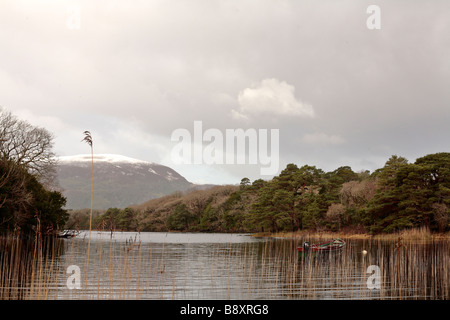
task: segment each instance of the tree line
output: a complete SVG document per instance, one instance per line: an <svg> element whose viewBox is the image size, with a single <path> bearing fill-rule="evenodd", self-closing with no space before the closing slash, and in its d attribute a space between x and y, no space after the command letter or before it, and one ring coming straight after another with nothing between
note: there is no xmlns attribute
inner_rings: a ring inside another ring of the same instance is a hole
<svg viewBox="0 0 450 320"><path fill-rule="evenodd" d="M17 232L24 234L38 233L43 234L53 234L65 225L68 218L68 214L64 207L66 200L56 188L55 154L53 152L53 135L44 128L36 127L25 121L19 119L10 112L0 108L0 233Z"/></svg>
<svg viewBox="0 0 450 320"><path fill-rule="evenodd" d="M384 167L372 173L366 172L355 173L349 166L341 167L332 172L325 172L313 166L303 166L299 168L293 164L288 165L281 174L257 189L257 198L247 217L252 223L272 231L308 229L320 230L325 229L336 231L345 228L362 228L369 233L391 232L414 227L426 226L431 230L443 232L449 230L450 186L450 153L436 153L419 158L413 163L408 163L407 159L394 155L386 163Z"/></svg>
<svg viewBox="0 0 450 320"><path fill-rule="evenodd" d="M96 216L96 228L147 231L234 232L272 232L306 230L317 231L325 230L332 231L379 233L388 233L405 229L425 226L433 231L445 232L450 230L450 153L435 153L419 158L412 164L406 158L395 155L388 159L383 168L373 171L354 172L349 166L343 166L331 172L325 172L316 166L288 164L279 175L268 181L259 179L252 182L247 178L243 178L239 186L220 186L205 190L199 190L184 194L180 192L150 201L143 205L124 209L112 208Z"/></svg>

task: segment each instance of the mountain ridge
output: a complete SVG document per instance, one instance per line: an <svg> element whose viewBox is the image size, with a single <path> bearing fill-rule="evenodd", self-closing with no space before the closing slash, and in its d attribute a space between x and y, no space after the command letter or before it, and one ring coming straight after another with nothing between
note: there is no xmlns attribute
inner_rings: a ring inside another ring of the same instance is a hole
<svg viewBox="0 0 450 320"><path fill-rule="evenodd" d="M177 191L185 191L195 186L172 168L159 164L115 154L94 154L94 190L93 205L95 209L120 208L142 203ZM63 194L67 199L66 209L81 209L90 207L91 173L92 155L88 154L71 155L58 157L57 168L57 177Z"/></svg>
<svg viewBox="0 0 450 320"><path fill-rule="evenodd" d="M106 162L111 162L144 163L151 164L155 165L156 163L138 159L133 158L117 154L94 154L93 157L94 163L99 161ZM56 159L60 162L87 162L92 163L92 154L79 154L77 155L65 156L61 156Z"/></svg>

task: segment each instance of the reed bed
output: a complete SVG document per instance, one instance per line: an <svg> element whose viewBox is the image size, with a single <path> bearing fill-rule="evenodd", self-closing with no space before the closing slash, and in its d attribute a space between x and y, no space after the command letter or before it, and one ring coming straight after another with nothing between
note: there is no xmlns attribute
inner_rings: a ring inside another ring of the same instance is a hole
<svg viewBox="0 0 450 320"><path fill-rule="evenodd" d="M27 299L31 296L37 299L47 299L51 298L50 294L54 288L55 278L58 273L52 271L60 269L58 262L55 258L59 249L57 242L37 237L34 240L30 239L23 239L18 235L8 235L0 237L0 299L5 300Z"/></svg>
<svg viewBox="0 0 450 320"><path fill-rule="evenodd" d="M0 237L0 299L212 299L445 299L450 299L450 246L448 241L434 239L423 241L416 239L369 239L357 240L347 239L347 244L342 252L312 256L300 257L295 249L305 241L315 242L316 237L306 237L287 239L269 239L258 242L228 243L193 243L167 244L142 242L135 236L123 241L104 233L99 237L90 240L76 238L45 243L31 243L12 237ZM67 285L68 275L66 271L69 265L80 265L82 289L69 289ZM368 289L368 267L375 265L380 269L380 288ZM89 244L90 257L85 256Z"/></svg>
<svg viewBox="0 0 450 320"><path fill-rule="evenodd" d="M400 237L406 240L411 240L423 242L433 240L450 240L450 232L444 233L432 233L429 228L424 226L415 228L411 228L387 234L386 233L374 235L359 230L359 232L352 231L346 232L313 231L303 230L292 232L281 232L275 233L265 232L252 234L256 237L270 237L275 238L300 239L307 238L316 240L336 238L351 240L365 240L369 239L374 240L387 240L396 241Z"/></svg>

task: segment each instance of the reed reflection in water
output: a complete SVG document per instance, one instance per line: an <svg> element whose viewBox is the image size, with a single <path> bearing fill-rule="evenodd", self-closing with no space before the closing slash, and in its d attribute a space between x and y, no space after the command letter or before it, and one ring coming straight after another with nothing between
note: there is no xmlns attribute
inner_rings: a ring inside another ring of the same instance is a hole
<svg viewBox="0 0 450 320"><path fill-rule="evenodd" d="M307 239L286 240L282 239L255 238L248 235L164 233L122 233L92 232L89 265L87 269L87 235L83 234L63 241L61 250L32 269L34 276L23 278L21 294L10 298L42 299L449 299L450 260L448 241L419 242L404 242L398 251L393 241L350 240L342 252L313 257L300 258L295 248ZM67 285L67 268L72 265L79 266L81 273L81 289L69 289ZM380 289L369 289L368 281L371 276L367 268L373 264L380 269ZM8 298L8 291L3 288L3 299ZM89 270L87 278L83 270ZM3 265L9 259L3 258ZM2 281L4 288L7 281Z"/></svg>

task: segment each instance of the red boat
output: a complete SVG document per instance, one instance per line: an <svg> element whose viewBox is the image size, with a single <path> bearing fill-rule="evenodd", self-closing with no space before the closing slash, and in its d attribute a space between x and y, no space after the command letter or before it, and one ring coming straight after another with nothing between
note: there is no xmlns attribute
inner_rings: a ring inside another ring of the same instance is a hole
<svg viewBox="0 0 450 320"><path fill-rule="evenodd" d="M325 252L340 251L344 247L346 243L341 239L338 238L331 241L318 244L314 244L310 245L309 242L305 242L304 241L303 246L297 248L297 250L300 254L304 253L313 252Z"/></svg>

